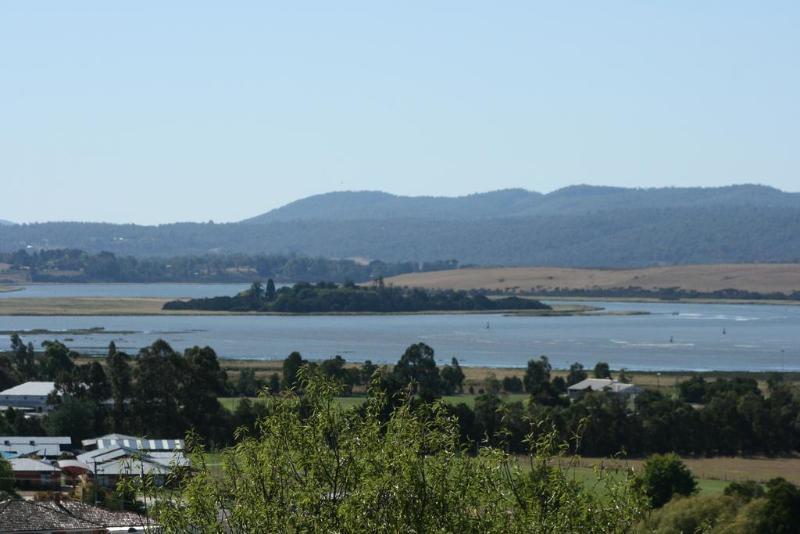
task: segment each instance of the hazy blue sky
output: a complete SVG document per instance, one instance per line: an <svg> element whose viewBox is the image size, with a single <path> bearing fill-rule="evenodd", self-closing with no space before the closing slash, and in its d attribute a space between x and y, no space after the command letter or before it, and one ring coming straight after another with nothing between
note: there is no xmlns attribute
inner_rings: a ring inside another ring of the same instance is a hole
<svg viewBox="0 0 800 534"><path fill-rule="evenodd" d="M4 2L0 8L0 217L16 221L77 220L154 223L182 220L239 220L307 195L335 190L378 189L400 194L455 195L513 186L547 192L574 183L632 186L702 185L757 182L800 191L800 2L673 1L607 2L282 2L151 2L58 2Z"/></svg>

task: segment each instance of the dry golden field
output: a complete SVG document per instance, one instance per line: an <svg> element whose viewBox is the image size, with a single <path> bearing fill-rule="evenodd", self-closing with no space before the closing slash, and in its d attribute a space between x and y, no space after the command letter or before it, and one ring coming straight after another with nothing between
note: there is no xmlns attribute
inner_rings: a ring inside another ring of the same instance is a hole
<svg viewBox="0 0 800 534"><path fill-rule="evenodd" d="M551 290L556 288L567 289L606 289L636 287L651 289L677 287L682 289L708 292L731 288L738 290L764 293L800 291L800 263L794 264L731 264L678 266L617 270L539 267L462 269L409 274L388 278L384 282L397 286L413 286L434 289L473 289L506 290L514 288L523 291Z"/></svg>
<svg viewBox="0 0 800 534"><path fill-rule="evenodd" d="M15 298L0 298L0 315L143 315L155 315L163 313L161 309L163 305L168 299L150 298L72 297L56 298Z"/></svg>

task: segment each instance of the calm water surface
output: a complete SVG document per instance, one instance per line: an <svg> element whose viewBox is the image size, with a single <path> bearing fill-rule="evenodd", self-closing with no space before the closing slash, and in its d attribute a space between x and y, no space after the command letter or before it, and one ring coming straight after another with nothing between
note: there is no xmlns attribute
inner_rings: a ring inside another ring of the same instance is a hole
<svg viewBox="0 0 800 534"><path fill-rule="evenodd" d="M647 316L522 317L495 315L335 316L166 316L144 317L0 317L0 331L21 331L35 329L62 330L102 327L110 331L134 331L133 335L104 333L85 335L55 334L22 336L37 344L46 339L60 338L79 351L102 353L110 342L131 353L161 337L178 349L198 344L212 346L221 357L281 359L295 349L308 358L319 359L339 354L351 361L395 362L409 344L421 341L431 345L442 364L457 356L463 365L524 366L529 358L547 355L555 367L563 368L576 361L592 366L598 360L608 361L612 367L645 370L800 370L800 306L592 302L611 311L647 311ZM106 288L100 296L193 296L236 293L244 286L207 286L183 284L130 284L152 288L120 289L120 285L86 285L81 285L85 293L92 286ZM0 335L0 345L8 345L8 336Z"/></svg>
<svg viewBox="0 0 800 534"><path fill-rule="evenodd" d="M192 298L210 297L224 295L233 295L249 287L249 284L187 284L171 283L149 284L145 283L101 284L88 283L82 284L35 284L24 286L20 291L0 292L0 298L97 297L152 297L175 298L179 297Z"/></svg>

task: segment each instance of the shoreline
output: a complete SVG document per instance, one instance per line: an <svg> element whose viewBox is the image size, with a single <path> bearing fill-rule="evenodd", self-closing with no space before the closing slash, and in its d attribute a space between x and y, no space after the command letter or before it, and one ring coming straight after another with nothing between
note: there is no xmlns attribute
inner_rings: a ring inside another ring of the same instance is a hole
<svg viewBox="0 0 800 534"><path fill-rule="evenodd" d="M574 297L525 295L525 298L530 298L543 301L591 302L605 302L638 303L663 304L692 304L737 305L773 305L800 306L800 301L788 299L784 300L778 299L732 299L710 298L683 298L671 300L667 300L656 298L634 297Z"/></svg>
<svg viewBox="0 0 800 534"><path fill-rule="evenodd" d="M561 305L549 310L457 310L402 312L324 312L302 313L280 312L248 312L185 310L162 310L164 303L175 299L150 297L64 297L42 298L11 298L0 299L0 316L144 316L294 316L298 317L313 316L399 316L422 315L493 315L530 316L534 317L595 315L604 312L603 308L578 304L574 305Z"/></svg>
<svg viewBox="0 0 800 534"><path fill-rule="evenodd" d="M25 285L0 285L0 293L12 293L21 291L25 289Z"/></svg>

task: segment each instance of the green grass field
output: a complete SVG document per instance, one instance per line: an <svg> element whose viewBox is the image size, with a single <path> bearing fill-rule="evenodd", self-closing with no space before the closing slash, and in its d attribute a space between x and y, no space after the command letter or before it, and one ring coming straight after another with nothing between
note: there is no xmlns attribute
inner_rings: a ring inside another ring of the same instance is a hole
<svg viewBox="0 0 800 534"><path fill-rule="evenodd" d="M570 474L574 476L576 480L590 487L597 487L599 491L603 485L598 483L598 476L594 469L587 467L578 467L570 469ZM722 480L698 478L698 494L703 495L716 495L721 494L730 482ZM609 477L616 478L623 478L623 473L619 471L607 471Z"/></svg>

